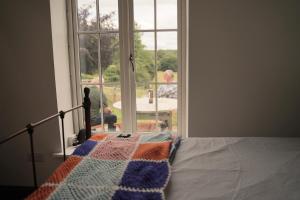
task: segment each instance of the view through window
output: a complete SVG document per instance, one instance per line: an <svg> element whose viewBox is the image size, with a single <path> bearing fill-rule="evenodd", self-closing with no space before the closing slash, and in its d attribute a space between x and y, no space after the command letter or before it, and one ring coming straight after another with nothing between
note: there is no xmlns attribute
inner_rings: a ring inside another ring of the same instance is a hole
<svg viewBox="0 0 300 200"><path fill-rule="evenodd" d="M138 132L177 131L178 123L177 115L178 95L178 73L180 68L178 58L178 45L177 0L132 0L132 8L125 11L131 12L134 23L134 27L132 27L133 41L128 41L133 44L133 49L135 72L134 71L135 86L134 95L136 100L135 104L134 113L136 116L136 129ZM118 0L77 0L76 11L76 24L74 28L77 42L77 63L80 84L82 91L84 87L89 87L91 91L90 96L92 104L91 111L91 122L94 129L106 131L121 131L123 127L124 116L122 114L122 99L121 90L121 68L126 66L121 66L120 37L122 33L120 29L119 15L122 8ZM121 27L128 27L128 25Z"/></svg>

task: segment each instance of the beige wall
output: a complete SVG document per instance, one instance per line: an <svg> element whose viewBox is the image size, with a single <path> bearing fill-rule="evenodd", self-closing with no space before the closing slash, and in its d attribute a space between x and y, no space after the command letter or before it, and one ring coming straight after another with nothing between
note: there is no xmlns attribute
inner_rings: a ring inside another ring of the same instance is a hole
<svg viewBox="0 0 300 200"><path fill-rule="evenodd" d="M0 64L1 80L0 85L1 89L0 118L0 138L3 138L12 132L24 127L27 123L36 121L49 115L57 112L57 107L52 50L51 34L50 11L49 0L1 0L0 3ZM28 135L25 134L7 143L0 146L0 185L33 185L32 178L31 164L28 157L30 151L29 146ZM52 153L60 150L59 128L57 119L44 126L37 128L34 138L36 152L39 154L37 166L37 171L39 182L44 181L47 176L54 170L60 161L53 159Z"/></svg>
<svg viewBox="0 0 300 200"><path fill-rule="evenodd" d="M190 0L190 11L189 16L190 22L189 59L189 136L203 136L207 137L216 136L300 136L300 11L300 2L295 0Z"/></svg>
<svg viewBox="0 0 300 200"><path fill-rule="evenodd" d="M51 22L52 36L53 52L54 66L55 78L56 90L57 104L58 110L64 110L68 109L72 107L71 85L69 65L68 41L68 37L66 11L66 4L65 0L50 0ZM67 113L64 120L65 134L65 141L67 145L67 137L74 137L73 121L72 117L72 113Z"/></svg>

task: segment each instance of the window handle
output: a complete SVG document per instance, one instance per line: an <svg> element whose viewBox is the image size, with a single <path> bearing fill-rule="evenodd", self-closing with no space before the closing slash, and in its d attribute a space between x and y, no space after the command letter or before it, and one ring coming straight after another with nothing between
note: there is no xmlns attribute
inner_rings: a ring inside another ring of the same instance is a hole
<svg viewBox="0 0 300 200"><path fill-rule="evenodd" d="M131 53L129 59L132 66L132 71L134 72L135 71L134 58L132 54Z"/></svg>

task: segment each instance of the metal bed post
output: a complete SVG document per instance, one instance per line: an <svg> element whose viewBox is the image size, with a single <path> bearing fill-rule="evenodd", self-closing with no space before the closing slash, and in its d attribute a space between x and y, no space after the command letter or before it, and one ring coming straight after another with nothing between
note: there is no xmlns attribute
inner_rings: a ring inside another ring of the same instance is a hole
<svg viewBox="0 0 300 200"><path fill-rule="evenodd" d="M32 124L28 124L26 127L27 129L28 135L29 133L30 142L31 158L32 163L33 177L34 183L34 187L37 188L37 182L36 167L35 158L34 151L33 136L34 130L34 126Z"/></svg>
<svg viewBox="0 0 300 200"><path fill-rule="evenodd" d="M63 111L61 111L59 112L60 116L59 114L61 121L62 136L63 148L63 158L65 162L66 159L65 144L65 137L64 126L64 122L65 112Z"/></svg>
<svg viewBox="0 0 300 200"><path fill-rule="evenodd" d="M86 87L84 89L84 96L85 94L84 99L83 106L85 110L85 121L86 135L86 139L89 139L91 136L91 118L90 114L91 102L89 97L90 89Z"/></svg>

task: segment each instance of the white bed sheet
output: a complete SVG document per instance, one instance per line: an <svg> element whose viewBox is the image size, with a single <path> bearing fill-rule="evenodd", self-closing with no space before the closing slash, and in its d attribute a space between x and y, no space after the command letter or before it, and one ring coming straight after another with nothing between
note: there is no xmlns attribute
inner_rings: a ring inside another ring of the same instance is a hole
<svg viewBox="0 0 300 200"><path fill-rule="evenodd" d="M300 138L189 138L182 141L181 145L177 152L172 168L172 173L169 184L166 191L166 198L172 200L273 200L300 200Z"/></svg>

